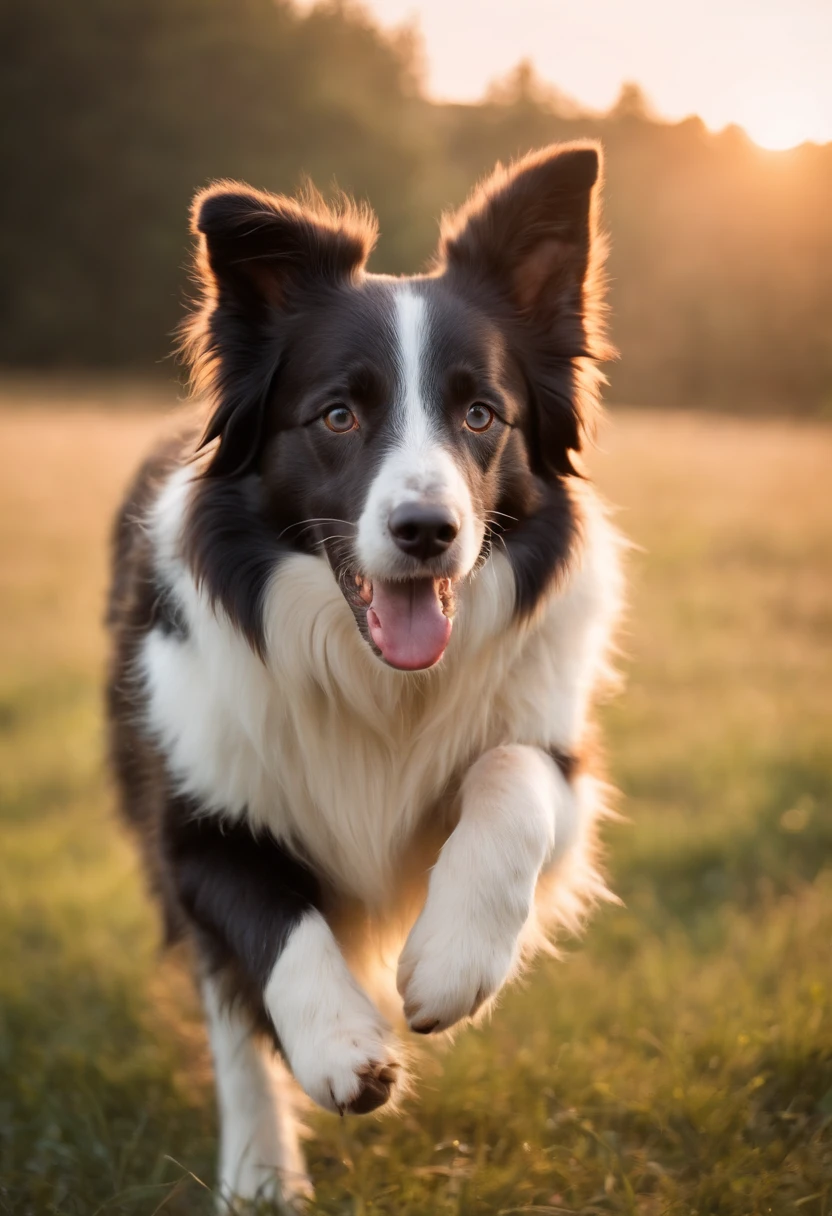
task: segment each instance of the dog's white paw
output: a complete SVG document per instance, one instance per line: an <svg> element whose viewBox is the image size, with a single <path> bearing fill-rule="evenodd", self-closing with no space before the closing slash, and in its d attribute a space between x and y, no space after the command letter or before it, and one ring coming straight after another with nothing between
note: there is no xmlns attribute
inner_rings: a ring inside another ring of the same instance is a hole
<svg viewBox="0 0 832 1216"><path fill-rule="evenodd" d="M388 1027L367 1000L365 1008L361 1002L348 1002L330 1019L317 1018L311 1010L307 1026L295 1037L287 1054L294 1076L308 1096L325 1109L341 1113L367 1113L385 1104L392 1095L396 1084L398 1067L390 1044Z"/></svg>
<svg viewBox="0 0 832 1216"><path fill-rule="evenodd" d="M515 900L501 910L471 904L470 891L459 894L468 898L440 898L437 891L431 893L407 940L398 964L397 985L404 1002L405 1016L412 1031L424 1034L443 1031L465 1018L472 1016L498 992L515 968L518 960L518 937L526 916L518 913Z"/></svg>
<svg viewBox="0 0 832 1216"><path fill-rule="evenodd" d="M289 1067L305 1093L320 1106L339 1113L368 1113L387 1102L395 1090L398 1068L388 1024L352 976L328 926L318 913L312 913L294 930L273 971L266 989L266 1003Z"/></svg>
<svg viewBox="0 0 832 1216"><path fill-rule="evenodd" d="M549 759L532 747L512 745L490 749L471 767L463 783L460 821L444 845L431 876L425 905L409 936L399 961L397 982L411 1029L422 1034L444 1030L474 1013L497 993L519 964L521 935L532 912L538 874L554 843L554 812L565 789L563 780Z"/></svg>

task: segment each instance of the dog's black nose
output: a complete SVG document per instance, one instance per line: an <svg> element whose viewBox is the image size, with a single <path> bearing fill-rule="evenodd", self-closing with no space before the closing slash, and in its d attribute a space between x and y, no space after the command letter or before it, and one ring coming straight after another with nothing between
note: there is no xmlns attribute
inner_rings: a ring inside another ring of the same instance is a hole
<svg viewBox="0 0 832 1216"><path fill-rule="evenodd" d="M459 532L459 524L453 513L446 507L434 505L423 505L416 503L406 503L395 508L389 518L388 524L390 532L399 548L408 555L424 561L442 554L453 542Z"/></svg>

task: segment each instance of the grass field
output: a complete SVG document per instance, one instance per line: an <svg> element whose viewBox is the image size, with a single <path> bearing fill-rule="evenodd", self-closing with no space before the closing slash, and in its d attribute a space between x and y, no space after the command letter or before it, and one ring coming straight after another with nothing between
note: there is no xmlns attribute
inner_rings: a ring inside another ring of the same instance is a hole
<svg viewBox="0 0 832 1216"><path fill-rule="evenodd" d="M642 548L631 555L632 609L624 646L628 689L604 711L612 771L630 821L607 830L611 881L627 906L605 909L562 963L539 966L527 987L507 994L489 1027L463 1034L452 1051L426 1049L416 1092L399 1118L342 1120L314 1113L309 1153L322 1213L356 1216L492 1216L513 1213L831 1214L832 1202L832 428L621 411L608 423L593 466L627 533ZM158 931L129 842L116 824L101 754L102 600L108 518L127 477L160 420L131 397L110 415L76 396L65 410L6 392L0 418L0 1213L203 1214L211 1210L215 1123L209 1063L190 983L173 961L158 965Z"/></svg>

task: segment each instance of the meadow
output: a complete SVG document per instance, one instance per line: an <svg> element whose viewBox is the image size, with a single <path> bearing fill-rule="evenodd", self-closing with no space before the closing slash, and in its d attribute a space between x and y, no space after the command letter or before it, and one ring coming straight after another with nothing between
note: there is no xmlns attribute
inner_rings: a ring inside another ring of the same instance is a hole
<svg viewBox="0 0 832 1216"><path fill-rule="evenodd" d="M319 1190L316 1211L329 1216L479 1216L578 1213L830 1216L832 1199L832 429L820 424L613 409L591 463L632 542L630 618L621 639L625 689L602 711L611 771L625 819L606 828L609 876L624 905L603 908L582 941L565 943L563 961L539 965L524 987L507 993L489 1024L461 1035L453 1049L422 1046L417 1088L399 1116L344 1120L311 1111L310 1166ZM180 959L159 960L159 926L144 892L132 844L117 822L102 756L103 600L109 518L131 470L162 420L158 402L137 389L107 394L9 388L0 399L0 1213L73 1216L209 1214L216 1126L209 1062L195 998Z"/></svg>

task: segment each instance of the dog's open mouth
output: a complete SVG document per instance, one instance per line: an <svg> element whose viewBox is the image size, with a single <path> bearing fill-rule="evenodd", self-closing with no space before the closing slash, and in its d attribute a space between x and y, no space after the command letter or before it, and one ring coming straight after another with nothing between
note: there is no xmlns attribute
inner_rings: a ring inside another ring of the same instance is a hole
<svg viewBox="0 0 832 1216"><path fill-rule="evenodd" d="M441 659L450 638L455 607L452 579L420 578L402 581L380 580L371 581L355 574L354 581L359 599L366 608L366 617L369 636L386 662L395 668L412 671L430 668Z"/></svg>

